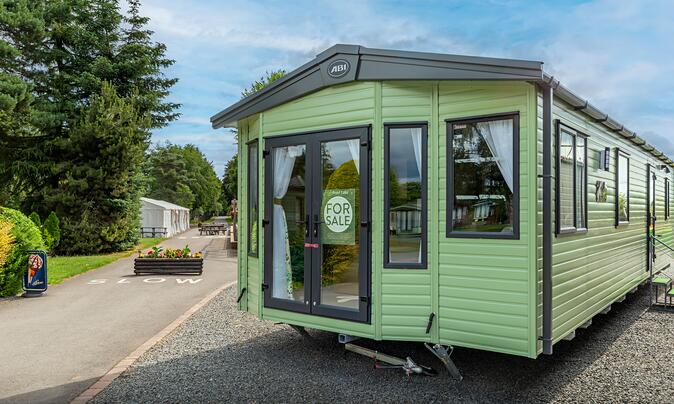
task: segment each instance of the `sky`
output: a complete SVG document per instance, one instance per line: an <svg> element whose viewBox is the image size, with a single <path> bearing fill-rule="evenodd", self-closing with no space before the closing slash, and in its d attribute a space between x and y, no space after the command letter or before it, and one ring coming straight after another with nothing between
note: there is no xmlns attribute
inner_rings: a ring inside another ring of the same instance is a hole
<svg viewBox="0 0 674 404"><path fill-rule="evenodd" d="M566 86L670 156L674 158L674 0L516 1L501 0L441 1L315 0L311 1L165 0L143 0L142 13L151 18L149 28L155 31L154 39L167 45L167 56L177 61L165 74L179 79L169 99L182 104L180 119L153 133L153 143L197 144L221 175L225 164L236 152L235 138L229 129L212 130L209 121L211 116L240 99L241 91L267 71L282 69L289 71L312 59L317 54L336 43L358 44L368 47L510 58L543 61L545 71L561 81Z"/></svg>

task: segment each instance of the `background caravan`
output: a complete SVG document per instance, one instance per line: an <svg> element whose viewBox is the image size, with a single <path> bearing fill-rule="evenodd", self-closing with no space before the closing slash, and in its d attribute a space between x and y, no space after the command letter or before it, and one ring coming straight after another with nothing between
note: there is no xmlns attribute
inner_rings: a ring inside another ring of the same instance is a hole
<svg viewBox="0 0 674 404"><path fill-rule="evenodd" d="M672 161L636 135L544 73L541 62L372 49L353 45L335 45L268 87L232 105L211 118L213 128L232 127L238 130L240 231L238 274L239 306L263 319L377 340L399 340L468 347L535 358L542 353L552 354L554 343L573 336L576 330L658 272L669 269L669 257L648 243L651 238L664 247L672 241L670 188Z"/></svg>

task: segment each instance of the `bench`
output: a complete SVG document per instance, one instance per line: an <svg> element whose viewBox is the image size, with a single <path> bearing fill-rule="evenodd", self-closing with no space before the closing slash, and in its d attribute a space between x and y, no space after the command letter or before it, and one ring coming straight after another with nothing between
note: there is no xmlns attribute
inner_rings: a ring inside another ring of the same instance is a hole
<svg viewBox="0 0 674 404"><path fill-rule="evenodd" d="M166 237L167 235L167 228L165 227L142 227L141 226L140 231L141 238L145 238L150 237L154 238L161 237Z"/></svg>

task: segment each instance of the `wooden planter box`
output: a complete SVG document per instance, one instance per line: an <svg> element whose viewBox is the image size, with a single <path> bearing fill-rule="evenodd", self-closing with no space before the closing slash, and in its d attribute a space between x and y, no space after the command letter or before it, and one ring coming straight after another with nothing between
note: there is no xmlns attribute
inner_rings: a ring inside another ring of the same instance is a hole
<svg viewBox="0 0 674 404"><path fill-rule="evenodd" d="M136 275L145 274L178 274L201 275L203 271L203 258L180 258L176 259L166 258L136 258L134 264L134 272Z"/></svg>

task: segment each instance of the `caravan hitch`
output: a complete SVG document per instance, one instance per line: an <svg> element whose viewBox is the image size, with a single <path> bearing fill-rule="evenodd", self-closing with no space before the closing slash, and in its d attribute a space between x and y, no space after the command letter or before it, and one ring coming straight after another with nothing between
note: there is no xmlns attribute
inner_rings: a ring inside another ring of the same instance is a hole
<svg viewBox="0 0 674 404"><path fill-rule="evenodd" d="M452 353L454 348L451 346L444 347L443 345L437 344L432 345L428 343L424 343L424 346L436 356L444 365L452 377L459 381L463 380L463 377L454 363L451 358Z"/></svg>

